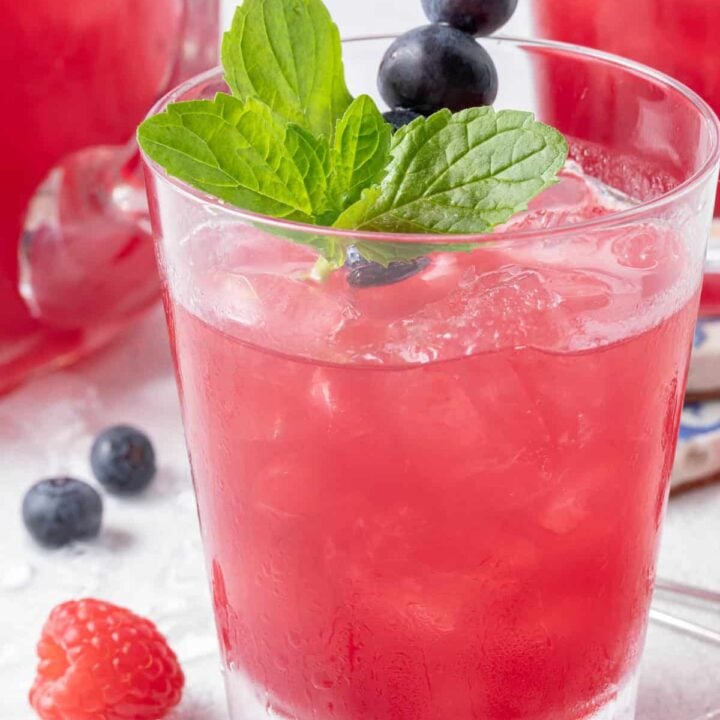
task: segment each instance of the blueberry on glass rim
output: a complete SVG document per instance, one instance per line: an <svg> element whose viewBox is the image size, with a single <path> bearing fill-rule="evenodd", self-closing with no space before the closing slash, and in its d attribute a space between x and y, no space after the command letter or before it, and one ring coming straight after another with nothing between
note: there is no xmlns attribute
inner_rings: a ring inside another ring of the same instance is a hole
<svg viewBox="0 0 720 720"><path fill-rule="evenodd" d="M400 108L393 110L383 113L384 119L391 125L394 131L396 131L412 122L412 121L421 116L419 113L409 110Z"/></svg>
<svg viewBox="0 0 720 720"><path fill-rule="evenodd" d="M68 544L73 541L90 539L98 535L101 527L103 508L102 500L97 491L85 482L70 477L58 477L40 481L31 487L24 496L22 507L23 521L28 531L37 542L47 547L57 548Z"/></svg>
<svg viewBox="0 0 720 720"><path fill-rule="evenodd" d="M515 11L518 0L422 0L423 8L428 18L433 22L442 22L474 35L490 35L504 25L511 17Z"/></svg>
<svg viewBox="0 0 720 720"><path fill-rule="evenodd" d="M397 38L386 52L381 63L378 78L378 84L381 95L391 108L403 108L428 116L446 107L454 112L468 108L491 105L495 100L498 89L498 76L492 59L473 37L455 28L439 24L434 24L414 29Z"/></svg>
<svg viewBox="0 0 720 720"><path fill-rule="evenodd" d="M142 492L149 484L155 475L156 470L154 449L147 436L135 428L125 425L118 425L106 429L98 435L92 446L90 460L93 471L98 480L109 492L120 495L130 495Z"/></svg>

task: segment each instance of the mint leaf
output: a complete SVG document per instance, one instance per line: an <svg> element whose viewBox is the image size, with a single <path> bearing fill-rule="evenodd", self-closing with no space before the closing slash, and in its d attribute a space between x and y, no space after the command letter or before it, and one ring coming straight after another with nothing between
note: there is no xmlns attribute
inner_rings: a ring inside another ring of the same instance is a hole
<svg viewBox="0 0 720 720"><path fill-rule="evenodd" d="M327 143L295 125L282 124L266 104L253 99L244 102L220 93L213 101L203 100L169 105L167 112L147 119L139 128L138 141L144 152L173 175L208 193L246 210L302 222L312 222L327 209Z"/></svg>
<svg viewBox="0 0 720 720"><path fill-rule="evenodd" d="M354 100L337 124L332 152L332 171L331 184L333 192L341 209L347 207L358 200L363 189L381 181L390 160L390 148L392 133L390 125L386 122L371 97L363 95Z"/></svg>
<svg viewBox="0 0 720 720"><path fill-rule="evenodd" d="M394 135L391 149L392 159L384 179L379 186L364 190L360 200L345 210L335 223L335 227L368 231L406 233L484 233L505 222L514 214L527 208L528 202L544 189L553 184L567 157L567 143L558 131L535 120L531 113L507 110L495 111L490 107L468 109L455 114L445 109L428 118L418 118ZM411 251L394 244L393 248L404 257ZM386 244L382 254L388 258L392 252Z"/></svg>
<svg viewBox="0 0 720 720"><path fill-rule="evenodd" d="M226 80L234 95L241 99L259 98L282 117L307 129L315 135L332 136L336 121L351 103L351 98L345 83L339 32L321 0L246 0L235 12L231 28L224 36L222 46L222 61Z"/></svg>
<svg viewBox="0 0 720 720"><path fill-rule="evenodd" d="M324 138L316 138L311 133L300 126L293 123L288 125L285 132L285 142L286 148L302 178L312 211L313 216L317 222L324 213L330 212L332 217L337 216L328 206L328 176L329 148L327 142Z"/></svg>

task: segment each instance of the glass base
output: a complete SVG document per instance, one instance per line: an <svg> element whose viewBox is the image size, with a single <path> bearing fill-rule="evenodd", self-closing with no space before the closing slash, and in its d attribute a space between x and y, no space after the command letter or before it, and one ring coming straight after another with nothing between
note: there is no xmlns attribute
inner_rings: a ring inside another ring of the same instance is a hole
<svg viewBox="0 0 720 720"><path fill-rule="evenodd" d="M240 671L230 670L225 672L225 680L230 720L268 720L268 718L280 720L305 720L296 717L277 705L269 695L261 688L256 686ZM589 715L579 716L572 714L561 717L554 714L552 720L635 720L635 713L638 690L639 672L636 671L623 685L610 701L601 708ZM544 714L541 716L522 718L522 720L549 720L549 716ZM324 720L314 711L312 715L313 720Z"/></svg>
<svg viewBox="0 0 720 720"><path fill-rule="evenodd" d="M587 718L587 720L635 720L639 680L639 671L635 671L619 690L615 697L602 708Z"/></svg>

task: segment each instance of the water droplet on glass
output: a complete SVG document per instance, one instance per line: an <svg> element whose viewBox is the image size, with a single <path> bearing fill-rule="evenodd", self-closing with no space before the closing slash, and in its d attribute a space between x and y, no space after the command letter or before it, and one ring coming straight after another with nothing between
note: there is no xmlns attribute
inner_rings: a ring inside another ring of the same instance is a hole
<svg viewBox="0 0 720 720"><path fill-rule="evenodd" d="M314 687L320 690L329 690L333 688L336 682L325 673L321 671L318 672L313 673L311 677L311 681Z"/></svg>

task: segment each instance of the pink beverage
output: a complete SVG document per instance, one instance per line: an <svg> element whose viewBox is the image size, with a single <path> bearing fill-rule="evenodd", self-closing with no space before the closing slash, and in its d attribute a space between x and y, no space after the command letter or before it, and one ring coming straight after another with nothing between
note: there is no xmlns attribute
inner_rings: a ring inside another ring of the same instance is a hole
<svg viewBox="0 0 720 720"><path fill-rule="evenodd" d="M315 251L293 238L338 232L272 220L227 207L148 165L148 188L164 280L164 293L233 720L261 718L367 720L633 720L637 678L697 306L719 157L717 124L701 101L653 76L581 51L562 52L541 43L498 40L490 47L501 76L529 70L539 85L601 61L623 91L615 113L604 117L603 134L569 137L572 157L558 184L538 197L527 212L489 236L452 238L478 244L469 253L432 253L424 271L395 285L358 288L348 284L348 268L314 281ZM644 145L631 137L642 89L664 91L655 109L668 116ZM351 87L376 65L388 42L370 39L344 48ZM211 96L220 78L205 76L175 91L172 100ZM676 161L686 172L659 194L649 180L669 166ZM447 241L447 236L370 236L368 242ZM667 135L680 126L688 129L667 158L641 149L670 148ZM623 142L635 143L636 156L624 153Z"/></svg>
<svg viewBox="0 0 720 720"><path fill-rule="evenodd" d="M186 242L197 285L169 299L169 311L204 535L213 567L214 596L231 696L241 718L268 703L279 716L433 720L443 718L588 718L605 706L629 705L652 586L655 554L684 387L686 358L697 308L697 292L679 293L676 237L649 226L630 236L609 232L573 241L584 264L549 267L530 249L503 248L478 257L439 253L426 273L392 287L352 290L340 274L323 295L296 276L312 270L313 252L264 235L206 230ZM570 177L540 200L526 225L551 228L565 213L603 215L609 208L581 180ZM233 242L232 265L218 272L208 250ZM653 318L636 323L633 309L666 297Z"/></svg>
<svg viewBox="0 0 720 720"><path fill-rule="evenodd" d="M716 112L720 112L720 62L717 51L717 30L720 25L720 4L713 0L635 0L630 3L618 0L533 0L538 30L541 36L604 50L636 60L658 69L678 79L703 97ZM701 311L706 314L720 314L720 225L715 232L716 238L710 244L709 264L703 288ZM714 214L720 215L720 187Z"/></svg>
<svg viewBox="0 0 720 720"><path fill-rule="evenodd" d="M137 125L154 101L174 82L213 64L216 56L218 0L108 0L99 3L82 0L31 0L4 3L0 31L0 63L4 69L3 90L11 104L1 113L0 132L5 139L0 194L0 380L0 392L46 365L69 361L101 343L157 296L156 270L134 147L128 145Z"/></svg>

